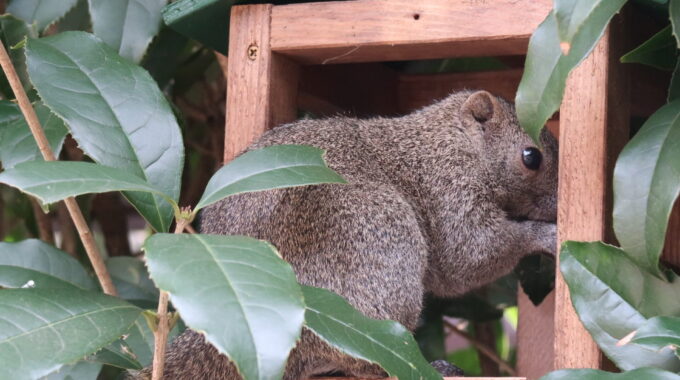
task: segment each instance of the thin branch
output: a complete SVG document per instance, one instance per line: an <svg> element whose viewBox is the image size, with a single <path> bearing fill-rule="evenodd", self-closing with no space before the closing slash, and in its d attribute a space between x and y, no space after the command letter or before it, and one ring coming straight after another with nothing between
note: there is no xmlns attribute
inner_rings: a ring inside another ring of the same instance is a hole
<svg viewBox="0 0 680 380"><path fill-rule="evenodd" d="M0 42L0 64L16 97L21 110L43 157L47 161L55 161L56 158L50 146L34 110L19 79L14 67L3 44ZM79 234L100 283L105 293L112 295L117 295L117 293L91 232L78 205L72 196L64 200L64 201Z"/></svg>
<svg viewBox="0 0 680 380"><path fill-rule="evenodd" d="M167 338L170 330L170 322L167 310L169 296L167 292L160 290L159 301L157 311L157 328L154 334L154 353L152 367L152 380L161 380L163 376ZM181 234L190 221L178 218L174 232L176 234Z"/></svg>
<svg viewBox="0 0 680 380"><path fill-rule="evenodd" d="M185 228L189 233L193 234L197 234L197 231L189 224L187 224Z"/></svg>
<svg viewBox="0 0 680 380"><path fill-rule="evenodd" d="M497 363L501 369L507 373L512 376L516 376L516 370L496 354L495 351L490 348L469 334L448 321L444 319L444 323L451 331L464 338L482 354Z"/></svg>
<svg viewBox="0 0 680 380"><path fill-rule="evenodd" d="M54 234L51 221L48 215L42 209L40 205L36 199L29 197L32 207L37 226L39 233L39 238L48 244L55 245Z"/></svg>

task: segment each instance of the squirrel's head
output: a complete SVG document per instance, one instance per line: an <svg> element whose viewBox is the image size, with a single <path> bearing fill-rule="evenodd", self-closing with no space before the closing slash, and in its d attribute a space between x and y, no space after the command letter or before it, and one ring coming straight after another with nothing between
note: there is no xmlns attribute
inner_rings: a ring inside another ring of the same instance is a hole
<svg viewBox="0 0 680 380"><path fill-rule="evenodd" d="M558 148L556 140L547 130L542 130L539 147L519 126L513 105L484 91L472 92L462 104L459 111L461 123L466 132L476 140L481 142L481 159L491 183L495 185L494 190L508 213L512 218L552 221L556 221Z"/></svg>

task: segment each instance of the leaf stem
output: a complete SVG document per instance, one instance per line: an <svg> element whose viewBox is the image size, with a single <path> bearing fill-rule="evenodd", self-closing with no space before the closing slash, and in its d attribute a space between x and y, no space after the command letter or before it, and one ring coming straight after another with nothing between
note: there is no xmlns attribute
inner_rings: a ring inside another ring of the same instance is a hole
<svg viewBox="0 0 680 380"><path fill-rule="evenodd" d="M157 319L157 328L154 332L154 352L152 368L152 380L161 380L163 376L167 338L171 327L167 309L169 297L167 292L160 290L158 306L156 315ZM181 234L189 223L189 220L177 218L176 221L175 234Z"/></svg>
<svg viewBox="0 0 680 380"><path fill-rule="evenodd" d="M0 64L17 99L20 108L28 124L34 138L45 161L56 161L56 158L52 150L41 126L39 120L23 87L4 45L0 42ZM64 200L64 201L79 234L91 263L94 269L98 279L105 293L111 295L117 295L117 292L94 240L93 235L87 224L79 206L72 196Z"/></svg>

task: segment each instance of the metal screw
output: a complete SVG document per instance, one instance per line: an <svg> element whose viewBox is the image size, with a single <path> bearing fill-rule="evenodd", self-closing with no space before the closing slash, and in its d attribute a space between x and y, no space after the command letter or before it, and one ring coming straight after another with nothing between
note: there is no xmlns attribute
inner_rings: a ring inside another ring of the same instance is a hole
<svg viewBox="0 0 680 380"><path fill-rule="evenodd" d="M248 48L247 52L249 60L254 60L257 58L258 50L259 50L257 45L255 44L251 44Z"/></svg>

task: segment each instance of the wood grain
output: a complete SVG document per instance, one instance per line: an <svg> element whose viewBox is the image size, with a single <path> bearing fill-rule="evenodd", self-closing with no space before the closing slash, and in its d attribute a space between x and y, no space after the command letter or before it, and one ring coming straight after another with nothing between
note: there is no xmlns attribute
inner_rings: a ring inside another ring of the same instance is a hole
<svg viewBox="0 0 680 380"><path fill-rule="evenodd" d="M517 335L517 374L525 377L530 380L535 380L553 370L554 346L554 322L555 292L551 292L539 306L534 305L520 288L518 292L518 307L519 313Z"/></svg>
<svg viewBox="0 0 680 380"><path fill-rule="evenodd" d="M526 53L529 36L552 8L552 2L547 0L364 0L362 1L293 4L273 7L272 16L272 49L308 64L322 64L470 56L507 55L521 55Z"/></svg>
<svg viewBox="0 0 680 380"><path fill-rule="evenodd" d="M569 77L560 113L560 156L558 202L558 240L560 244L566 240L589 241L600 240L611 241L612 235L609 228L611 211L611 175L615 157L627 139L629 118L627 79L624 66L615 64L620 54L622 33L621 18L615 20L591 54ZM601 356L597 346L581 323L572 306L568 288L559 271L557 271L555 309L554 368L601 368Z"/></svg>
<svg viewBox="0 0 680 380"><path fill-rule="evenodd" d="M286 58L272 54L270 46L271 4L260 5L240 6L232 7L229 46L229 59L227 71L227 87L225 149L224 160L228 162L249 145L266 130L278 124L294 120L296 116L296 96L299 71L298 65Z"/></svg>
<svg viewBox="0 0 680 380"><path fill-rule="evenodd" d="M513 102L522 75L523 69L511 69L507 70L437 74L412 75L407 74L399 76L399 108L401 112L407 113L430 104L435 100L443 98L455 91L466 89L483 89Z"/></svg>

